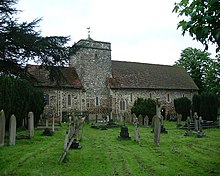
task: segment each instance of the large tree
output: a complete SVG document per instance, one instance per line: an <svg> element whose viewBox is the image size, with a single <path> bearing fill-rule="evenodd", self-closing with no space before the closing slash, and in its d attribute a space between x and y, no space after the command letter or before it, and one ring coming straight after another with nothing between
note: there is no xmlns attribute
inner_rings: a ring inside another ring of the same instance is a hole
<svg viewBox="0 0 220 176"><path fill-rule="evenodd" d="M187 48L182 51L180 59L175 62L176 65L184 67L186 70L190 75L200 90L200 92L204 91L206 90L205 83L206 82L205 80L207 76L207 72L210 68L210 64L214 61L209 57L210 55L210 54L204 51L202 51L198 49L189 47L190 48Z"/></svg>
<svg viewBox="0 0 220 176"><path fill-rule="evenodd" d="M57 65L64 65L67 61L69 54L69 48L65 45L69 41L69 37L55 36L46 37L42 37L40 32L36 30L41 19L36 19L31 22L25 22L19 23L16 18L16 14L21 11L19 11L14 8L18 0L0 0L0 66L0 71L7 72L14 72L18 73L21 69L20 68L29 61L31 60L46 66Z"/></svg>
<svg viewBox="0 0 220 176"><path fill-rule="evenodd" d="M178 3L175 3L175 5L173 11L174 12L178 14L178 16L182 16L185 18L178 23L178 28L182 28L182 34L184 35L187 30L193 39L195 39L199 41L204 45L207 50L209 42L216 44L216 52L219 52L220 48L220 1L218 0L182 0Z"/></svg>

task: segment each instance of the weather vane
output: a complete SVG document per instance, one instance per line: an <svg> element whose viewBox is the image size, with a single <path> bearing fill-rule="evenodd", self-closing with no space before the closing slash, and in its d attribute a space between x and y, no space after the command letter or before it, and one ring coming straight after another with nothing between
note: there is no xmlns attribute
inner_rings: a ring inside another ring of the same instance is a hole
<svg viewBox="0 0 220 176"><path fill-rule="evenodd" d="M90 39L90 34L91 30L90 32L90 27L87 28L88 32L88 39Z"/></svg>

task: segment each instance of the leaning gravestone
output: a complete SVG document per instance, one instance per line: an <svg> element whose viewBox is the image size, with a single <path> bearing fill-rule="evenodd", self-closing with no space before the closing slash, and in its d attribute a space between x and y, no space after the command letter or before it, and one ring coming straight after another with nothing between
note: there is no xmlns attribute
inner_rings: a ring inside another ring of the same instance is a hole
<svg viewBox="0 0 220 176"><path fill-rule="evenodd" d="M9 145L15 145L16 135L16 119L15 115L13 115L10 117L9 128Z"/></svg>
<svg viewBox="0 0 220 176"><path fill-rule="evenodd" d="M29 112L28 115L28 125L29 135L31 139L34 135L34 116L33 112Z"/></svg>
<svg viewBox="0 0 220 176"><path fill-rule="evenodd" d="M155 115L152 120L153 126L154 138L154 142L158 147L160 143L160 139L161 125L161 118L157 115Z"/></svg>
<svg viewBox="0 0 220 176"><path fill-rule="evenodd" d="M0 115L0 147L3 147L4 145L5 130L5 117L4 110L1 110Z"/></svg>

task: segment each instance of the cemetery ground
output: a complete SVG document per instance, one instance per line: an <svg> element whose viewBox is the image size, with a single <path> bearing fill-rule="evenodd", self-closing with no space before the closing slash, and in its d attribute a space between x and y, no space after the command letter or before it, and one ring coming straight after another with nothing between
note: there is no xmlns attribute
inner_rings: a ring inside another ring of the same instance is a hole
<svg viewBox="0 0 220 176"><path fill-rule="evenodd" d="M81 149L75 150L70 149L63 163L59 164L58 162L63 150L66 129L67 125L63 124L61 129L55 132L54 136L42 136L42 130L35 130L35 136L31 139L17 139L15 146L5 146L0 149L0 175L6 175L21 176L25 175L38 176L63 176L67 175L86 176L103 176L120 175L124 176L135 175L188 175L220 175L220 129L215 128L203 130L207 136L206 138L198 138L195 136L184 136L184 130L176 128L176 122L165 122L165 126L169 134L161 134L161 140L159 148L153 144L153 133L151 133L151 128L139 127L141 138L140 144L134 141L134 125L127 124L130 134L131 140L119 140L118 136L120 132L120 128L114 128L103 130L91 128L91 124L86 124L84 140L80 141ZM81 130L79 136L81 136Z"/></svg>

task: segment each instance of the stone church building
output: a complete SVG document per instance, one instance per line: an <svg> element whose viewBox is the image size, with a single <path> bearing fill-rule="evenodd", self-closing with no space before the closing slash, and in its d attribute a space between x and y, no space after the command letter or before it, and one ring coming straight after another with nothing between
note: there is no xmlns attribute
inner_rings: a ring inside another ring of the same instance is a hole
<svg viewBox="0 0 220 176"><path fill-rule="evenodd" d="M77 111L86 112L93 118L96 114L103 115L110 115L113 119L126 112L130 112L134 102L139 97L155 99L159 98L161 104L162 110L162 115L165 116L174 112L174 99L184 97L191 99L194 94L198 92L198 88L186 71L182 68L174 66L140 63L135 62L115 61L111 59L111 43L91 40L93 39L89 38L78 42L72 47L78 48L74 54L70 58L68 67L56 67L55 70L57 70L59 74L59 81L51 81L49 78L49 72L43 69L38 65L28 65L28 71L35 79L34 85L41 88L44 91L46 104L44 111L45 114L50 114L54 113L61 118L67 115L68 113Z"/></svg>

